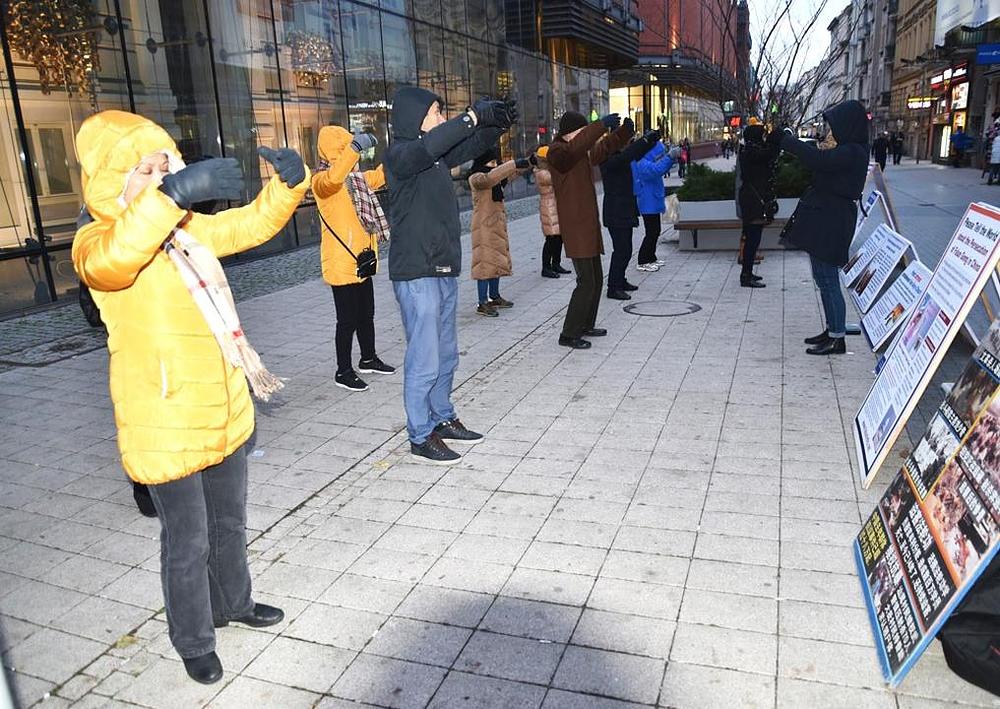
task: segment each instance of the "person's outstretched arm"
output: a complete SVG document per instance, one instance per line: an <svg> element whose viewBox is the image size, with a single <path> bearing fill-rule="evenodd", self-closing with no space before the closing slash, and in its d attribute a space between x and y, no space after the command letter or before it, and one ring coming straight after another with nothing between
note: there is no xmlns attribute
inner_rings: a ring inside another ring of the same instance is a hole
<svg viewBox="0 0 1000 709"><path fill-rule="evenodd" d="M849 168L857 153L844 144L831 149L821 150L813 145L800 140L788 133L781 140L781 148L797 156L804 166L813 171L828 172Z"/></svg>
<svg viewBox="0 0 1000 709"><path fill-rule="evenodd" d="M489 190L503 181L516 173L517 169L515 160L510 160L487 172L479 172L472 174L469 178L469 183L473 190Z"/></svg>
<svg viewBox="0 0 1000 709"><path fill-rule="evenodd" d="M480 127L472 134L449 150L443 157L445 164L450 168L458 166L468 161L473 160L492 148L507 129L499 127Z"/></svg>
<svg viewBox="0 0 1000 709"><path fill-rule="evenodd" d="M387 159L388 167L393 174L401 178L410 177L431 167L455 146L472 136L477 130L472 114L466 112L438 126L414 140L396 141L390 145Z"/></svg>
<svg viewBox="0 0 1000 709"><path fill-rule="evenodd" d="M591 164L596 166L605 162L611 155L616 153L622 149L632 138L635 134L634 125L630 120L626 119L618 128L613 131L601 141L596 144L589 154Z"/></svg>
<svg viewBox="0 0 1000 709"><path fill-rule="evenodd" d="M546 160L550 167L558 172L565 173L571 170L574 165L582 159L586 159L589 151L608 130L601 121L595 121L587 126L576 136L570 141L556 141L550 146Z"/></svg>

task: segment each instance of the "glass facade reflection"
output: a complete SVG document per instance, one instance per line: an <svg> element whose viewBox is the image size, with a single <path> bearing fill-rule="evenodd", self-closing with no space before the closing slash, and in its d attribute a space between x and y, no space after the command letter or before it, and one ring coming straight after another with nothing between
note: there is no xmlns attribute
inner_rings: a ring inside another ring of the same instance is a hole
<svg viewBox="0 0 1000 709"><path fill-rule="evenodd" d="M612 88L610 92L610 110L631 116L638 130L660 129L675 143L687 139L694 143L724 140L724 116L717 102L671 85L662 85L646 83Z"/></svg>
<svg viewBox="0 0 1000 709"><path fill-rule="evenodd" d="M608 104L607 72L569 67L505 44L504 0L168 0L46 0L80 21L64 26L33 26L35 30L74 50L63 52L78 69L68 84L43 87L23 35L9 33L8 16L30 0L11 0L6 6L0 84L0 316L74 295L78 283L68 258L82 197L73 137L83 119L97 111L112 108L134 111L160 123L171 133L188 162L208 156L236 157L244 169L248 186L242 201L250 201L270 176L270 167L257 156L258 145L289 146L301 152L308 165L316 166L316 139L321 126L332 124L375 132L381 143L362 163L364 169L379 163L388 142L391 93L401 84L417 84L439 93L453 116L483 93L517 97L523 119L502 142L505 155L520 154L550 139L561 111L603 112ZM267 253L315 242L320 237L314 207L308 200L282 234L251 253ZM519 179L509 186L510 197L527 195L534 187ZM457 179L454 188L467 205L468 189Z"/></svg>

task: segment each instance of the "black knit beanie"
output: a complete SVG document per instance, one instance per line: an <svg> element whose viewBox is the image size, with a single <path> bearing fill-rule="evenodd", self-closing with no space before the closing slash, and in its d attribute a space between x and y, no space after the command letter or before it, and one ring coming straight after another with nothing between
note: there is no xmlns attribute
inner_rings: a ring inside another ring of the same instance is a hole
<svg viewBox="0 0 1000 709"><path fill-rule="evenodd" d="M576 130L584 127L588 124L587 120L581 113L573 111L567 111L561 118L559 124L559 130L558 135L563 136Z"/></svg>

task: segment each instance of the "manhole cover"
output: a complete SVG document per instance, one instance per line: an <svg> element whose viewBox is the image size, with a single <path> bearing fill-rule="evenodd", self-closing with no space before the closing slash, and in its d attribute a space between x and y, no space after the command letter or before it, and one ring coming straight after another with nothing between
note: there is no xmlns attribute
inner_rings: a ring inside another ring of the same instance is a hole
<svg viewBox="0 0 1000 709"><path fill-rule="evenodd" d="M630 304L624 307L625 312L636 315L655 317L673 317L695 313L701 310L701 306L693 302L674 300L657 300Z"/></svg>

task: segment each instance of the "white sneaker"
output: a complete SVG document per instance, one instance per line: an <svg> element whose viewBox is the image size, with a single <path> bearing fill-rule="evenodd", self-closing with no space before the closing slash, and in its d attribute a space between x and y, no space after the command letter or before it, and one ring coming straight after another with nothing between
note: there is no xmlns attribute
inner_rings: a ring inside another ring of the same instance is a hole
<svg viewBox="0 0 1000 709"><path fill-rule="evenodd" d="M659 260L659 259L655 261L655 263L657 266L661 266L666 265L666 262L663 260Z"/></svg>
<svg viewBox="0 0 1000 709"><path fill-rule="evenodd" d="M654 263L650 263L648 264L640 264L636 267L638 271L649 272L655 272L659 270L659 266Z"/></svg>

